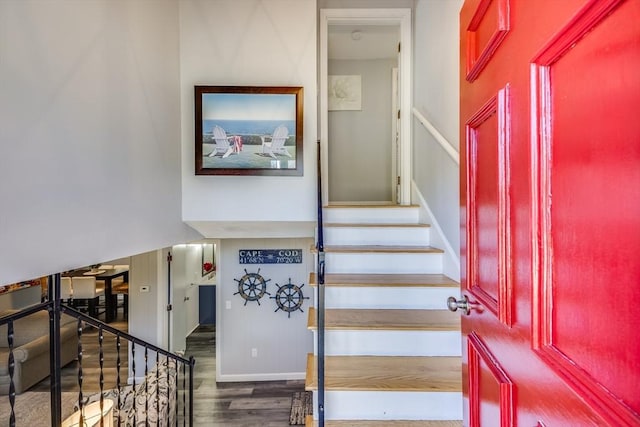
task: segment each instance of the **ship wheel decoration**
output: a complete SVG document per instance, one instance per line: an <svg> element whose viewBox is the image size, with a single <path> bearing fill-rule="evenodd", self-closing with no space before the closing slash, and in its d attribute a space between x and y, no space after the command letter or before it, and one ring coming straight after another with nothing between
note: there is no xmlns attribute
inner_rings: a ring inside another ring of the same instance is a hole
<svg viewBox="0 0 640 427"><path fill-rule="evenodd" d="M234 293L234 295L239 294L245 301L244 305L246 306L247 302L254 301L260 305L260 300L265 294L272 295L266 291L267 283L270 279L265 279L260 274L260 269L255 273L250 273L245 269L245 274L239 279L234 279L238 284L238 292Z"/></svg>
<svg viewBox="0 0 640 427"><path fill-rule="evenodd" d="M301 307L304 299L309 299L309 297L304 297L303 294L302 288L304 284L298 286L291 283L291 278L289 278L289 283L282 286L277 285L278 289L275 296L269 297L276 300L278 307L275 311L282 310L288 313L288 317L290 318L291 312L298 310L304 312Z"/></svg>

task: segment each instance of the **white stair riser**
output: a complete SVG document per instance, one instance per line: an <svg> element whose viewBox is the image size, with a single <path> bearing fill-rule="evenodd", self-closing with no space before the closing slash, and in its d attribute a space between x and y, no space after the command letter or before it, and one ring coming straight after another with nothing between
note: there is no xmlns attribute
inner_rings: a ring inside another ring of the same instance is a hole
<svg viewBox="0 0 640 427"><path fill-rule="evenodd" d="M325 255L325 273L343 273L358 274L365 273L388 274L436 274L442 272L443 256L441 253L337 253L327 252Z"/></svg>
<svg viewBox="0 0 640 427"><path fill-rule="evenodd" d="M323 210L323 222L326 223L383 223L418 223L419 219L419 211L417 207L409 208L373 208L369 209L357 208L332 208Z"/></svg>
<svg viewBox="0 0 640 427"><path fill-rule="evenodd" d="M421 287L339 287L325 286L325 308L347 308L396 309L447 309L446 301L448 297L459 293L459 288L433 287L429 288Z"/></svg>
<svg viewBox="0 0 640 427"><path fill-rule="evenodd" d="M462 420L462 394L458 392L395 392L373 391L325 391L325 420L422 420L426 419L435 420ZM317 392L314 392L314 417L317 417Z"/></svg>
<svg viewBox="0 0 640 427"><path fill-rule="evenodd" d="M425 246L429 245L430 227L335 227L327 226L324 231L324 241L325 245L388 245Z"/></svg>
<svg viewBox="0 0 640 427"><path fill-rule="evenodd" d="M348 355L375 356L461 356L461 337L459 331L390 331L368 330L325 330L325 355L330 356ZM315 338L316 332L314 330L314 343L317 342Z"/></svg>

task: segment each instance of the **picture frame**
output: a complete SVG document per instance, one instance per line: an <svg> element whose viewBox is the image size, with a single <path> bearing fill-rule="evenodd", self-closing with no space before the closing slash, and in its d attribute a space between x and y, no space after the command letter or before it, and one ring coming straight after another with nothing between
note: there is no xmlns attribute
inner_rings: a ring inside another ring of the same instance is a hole
<svg viewBox="0 0 640 427"><path fill-rule="evenodd" d="M360 75L328 75L328 111L362 111L362 80Z"/></svg>
<svg viewBox="0 0 640 427"><path fill-rule="evenodd" d="M303 176L303 87L229 86L194 86L195 106L195 175L250 175L273 176Z"/></svg>

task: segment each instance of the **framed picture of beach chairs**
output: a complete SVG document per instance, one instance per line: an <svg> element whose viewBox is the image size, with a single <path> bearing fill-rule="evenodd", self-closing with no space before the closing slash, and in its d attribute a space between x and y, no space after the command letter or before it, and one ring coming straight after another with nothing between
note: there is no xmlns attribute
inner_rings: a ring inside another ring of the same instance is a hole
<svg viewBox="0 0 640 427"><path fill-rule="evenodd" d="M195 175L253 175L276 176L303 176L303 87L199 86L195 86Z"/></svg>

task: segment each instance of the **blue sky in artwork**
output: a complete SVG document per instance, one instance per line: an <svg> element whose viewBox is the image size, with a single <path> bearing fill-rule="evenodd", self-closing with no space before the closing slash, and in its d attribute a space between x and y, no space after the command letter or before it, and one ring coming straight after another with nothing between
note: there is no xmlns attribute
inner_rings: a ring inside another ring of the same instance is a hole
<svg viewBox="0 0 640 427"><path fill-rule="evenodd" d="M294 94L230 94L211 93L202 95L202 104L203 120L295 120L295 104L296 98Z"/></svg>

